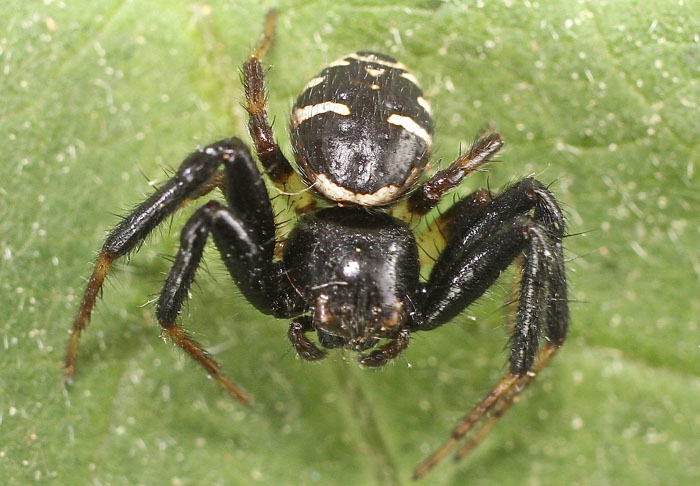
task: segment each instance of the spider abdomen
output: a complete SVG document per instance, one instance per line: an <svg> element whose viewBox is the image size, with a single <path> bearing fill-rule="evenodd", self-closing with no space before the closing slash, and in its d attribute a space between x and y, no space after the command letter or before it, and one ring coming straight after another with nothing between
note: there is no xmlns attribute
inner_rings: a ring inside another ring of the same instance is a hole
<svg viewBox="0 0 700 486"><path fill-rule="evenodd" d="M416 79L403 64L388 56L366 52L356 52L334 61L308 83L296 101L291 117L291 137L299 169L306 182L320 195L333 201L364 206L385 206L394 202L414 185L423 171L431 152L433 129L430 108Z"/></svg>

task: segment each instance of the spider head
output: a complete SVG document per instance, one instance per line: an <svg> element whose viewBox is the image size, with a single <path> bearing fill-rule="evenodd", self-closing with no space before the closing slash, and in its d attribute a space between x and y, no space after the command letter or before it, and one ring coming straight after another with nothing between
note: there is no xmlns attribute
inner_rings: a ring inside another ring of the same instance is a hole
<svg viewBox="0 0 700 486"><path fill-rule="evenodd" d="M305 303L305 311L309 312L322 345L327 348L344 347L354 350L368 349L383 338L394 339L410 320L413 309L412 298L416 295L419 278L417 248L413 234L409 228L386 213L372 212L363 209L334 207L324 209L304 216L297 224L286 240L283 258L285 274Z"/></svg>
<svg viewBox="0 0 700 486"><path fill-rule="evenodd" d="M401 328L406 318L403 303L397 300L383 305L376 303L369 305L362 305L357 302L366 299L357 299L353 301L340 298L333 299L329 293L320 293L315 301L313 316L314 327L323 338L321 342L325 345L329 340L332 348L339 345L354 351L364 351L374 346L382 338L394 338Z"/></svg>

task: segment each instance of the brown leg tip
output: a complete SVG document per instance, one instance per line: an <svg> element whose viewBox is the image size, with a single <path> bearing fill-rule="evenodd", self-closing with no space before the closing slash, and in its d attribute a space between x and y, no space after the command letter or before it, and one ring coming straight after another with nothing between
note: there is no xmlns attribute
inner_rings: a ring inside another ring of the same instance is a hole
<svg viewBox="0 0 700 486"><path fill-rule="evenodd" d="M252 408L254 404L252 398L243 392L239 390L236 394L233 395L236 400L241 404L249 408Z"/></svg>
<svg viewBox="0 0 700 486"><path fill-rule="evenodd" d="M73 385L73 381L74 369L71 367L70 369L66 368L63 372L63 385L67 388L69 388Z"/></svg>

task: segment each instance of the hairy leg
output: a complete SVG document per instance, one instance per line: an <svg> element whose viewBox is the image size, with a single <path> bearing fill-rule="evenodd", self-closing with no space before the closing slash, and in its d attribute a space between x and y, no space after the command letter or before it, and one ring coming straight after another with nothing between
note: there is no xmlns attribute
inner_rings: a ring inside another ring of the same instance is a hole
<svg viewBox="0 0 700 486"><path fill-rule="evenodd" d="M248 213L261 221L260 239L274 239L274 224L271 207L260 175L247 147L240 139L230 138L211 144L192 153L183 162L173 177L167 181L151 196L139 205L116 226L109 233L96 260L92 274L85 288L82 300L76 316L66 350L64 369L64 382L70 383L74 374L78 346L81 334L86 328L108 272L114 261L134 251L159 224L193 198L203 195L215 187L211 185L213 180L221 181L218 168L223 165L233 176L227 177L226 195L234 204L245 205L245 201L255 201L254 208ZM237 177L247 181L246 185L238 184L235 189L231 184ZM234 189L239 192L233 196Z"/></svg>
<svg viewBox="0 0 700 486"><path fill-rule="evenodd" d="M157 306L156 316L165 333L207 371L232 397L245 404L250 401L246 394L221 372L219 366L200 345L196 343L176 321L194 280L209 234L211 234L226 266L242 293L260 310L270 313L278 313L287 304L279 304L280 296L291 295L294 289L281 287L287 281L280 277L279 265L272 263L274 241L268 244L260 244L260 225L248 223L233 210L216 201L211 201L194 213L182 230L180 247L161 293Z"/></svg>
<svg viewBox="0 0 700 486"><path fill-rule="evenodd" d="M480 441L557 351L565 339L568 323L567 292L561 241L564 229L564 218L556 202L544 185L532 179L525 179L497 197L475 218L470 214L464 218L472 221L470 225L455 233L435 265L427 285L422 314L423 319L415 330L429 330L448 322L489 288L504 269L517 258L522 258L519 283L520 292L511 341L510 370L454 429L449 440L444 444L415 470L414 477L422 477L447 455L462 438L469 434L474 434L471 441L458 452L458 457L462 457ZM546 345L538 351L539 340L542 335L546 340Z"/></svg>

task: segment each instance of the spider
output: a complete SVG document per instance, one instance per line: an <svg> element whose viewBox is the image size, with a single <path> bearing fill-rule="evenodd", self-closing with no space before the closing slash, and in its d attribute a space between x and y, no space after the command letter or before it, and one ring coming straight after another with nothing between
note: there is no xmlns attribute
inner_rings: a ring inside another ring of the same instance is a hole
<svg viewBox="0 0 700 486"><path fill-rule="evenodd" d="M234 282L248 301L264 314L292 320L287 336L298 356L307 361L321 360L332 347L360 352L358 361L366 367L380 367L407 348L412 333L433 330L452 320L486 291L506 268L516 261L520 291L513 319L508 372L453 430L449 439L413 471L415 478L425 475L465 437L469 439L455 453L460 458L474 448L564 343L568 325L567 289L562 245L565 223L562 211L548 187L532 178L522 179L498 195L482 189L462 199L437 217L418 238L442 238L444 245L426 281L420 280L417 238L405 220L426 214L470 173L482 167L504 145L498 133L485 134L447 167L419 183L430 158L434 134L431 110L415 77L399 62L387 55L357 51L333 62L307 83L291 111L290 132L297 173L278 147L269 119L261 61L273 42L276 14L272 10L266 17L263 36L243 65L242 73L250 131L260 163L272 184L290 196L300 218L284 242L276 233L277 227L264 178L246 144L238 138L224 139L193 152L181 164L175 175L110 231L100 251L80 305L67 346L64 371L64 382L72 383L79 339L87 324L111 264L136 249L153 229L185 204L220 188L227 203L214 199L197 209L182 229L179 248L157 303L156 317L165 334L195 360L234 398L245 405L251 401L246 393L223 374L219 366L177 322L210 234ZM318 345L306 335L315 331Z"/></svg>

